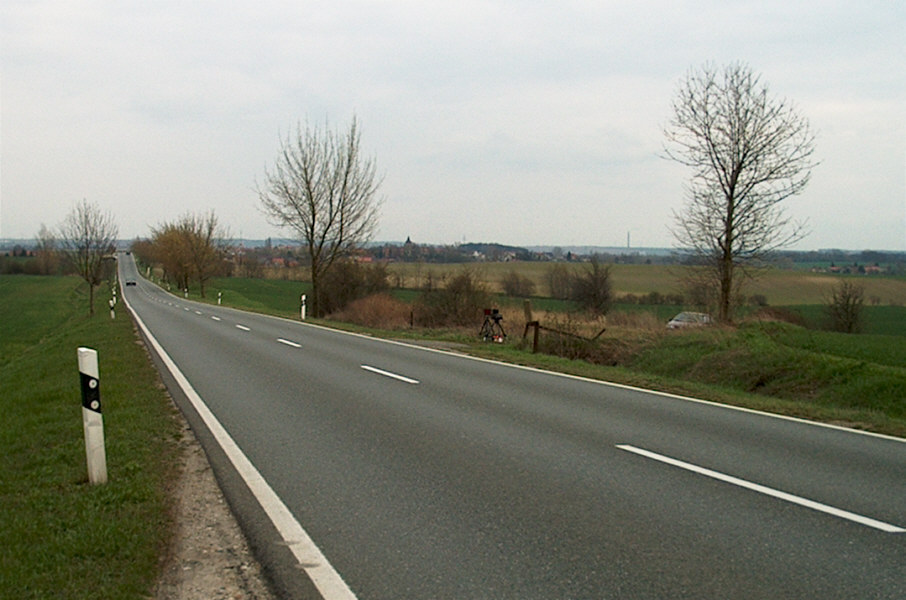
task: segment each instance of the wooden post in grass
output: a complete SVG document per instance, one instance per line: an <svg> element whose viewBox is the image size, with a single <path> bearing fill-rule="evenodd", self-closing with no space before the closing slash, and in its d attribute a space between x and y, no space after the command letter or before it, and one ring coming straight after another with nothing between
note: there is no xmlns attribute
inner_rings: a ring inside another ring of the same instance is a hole
<svg viewBox="0 0 906 600"><path fill-rule="evenodd" d="M531 321L526 323L523 338L524 340L527 336L530 328L534 328L533 343L533 353L538 353L539 336L539 332L541 328L539 321Z"/></svg>
<svg viewBox="0 0 906 600"><path fill-rule="evenodd" d="M107 472L103 420L101 412L99 385L99 374L97 352L89 348L80 347L77 351L81 386L83 425L84 431L89 481L92 485L107 483Z"/></svg>
<svg viewBox="0 0 906 600"><path fill-rule="evenodd" d="M538 353L540 322L533 319L533 314L530 300L526 299L523 304L525 319L526 323L523 338L524 340L527 335L530 327L534 327L533 346L533 353Z"/></svg>

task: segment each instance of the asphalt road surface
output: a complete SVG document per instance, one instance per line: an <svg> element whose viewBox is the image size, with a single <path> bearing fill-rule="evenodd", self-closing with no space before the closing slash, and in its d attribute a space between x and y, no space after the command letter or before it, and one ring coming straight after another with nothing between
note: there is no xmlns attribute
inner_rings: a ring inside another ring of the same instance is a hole
<svg viewBox="0 0 906 600"><path fill-rule="evenodd" d="M904 441L459 356L183 300L137 277L131 256L121 256L121 277L138 281L123 292L155 343L159 362L182 375L165 374L213 461L226 493L276 585L286 597L429 598L652 598L811 598L906 599L906 445ZM236 466L209 428L213 417L251 467ZM254 491L266 486L278 501ZM198 415L209 409L212 416L205 424Z"/></svg>

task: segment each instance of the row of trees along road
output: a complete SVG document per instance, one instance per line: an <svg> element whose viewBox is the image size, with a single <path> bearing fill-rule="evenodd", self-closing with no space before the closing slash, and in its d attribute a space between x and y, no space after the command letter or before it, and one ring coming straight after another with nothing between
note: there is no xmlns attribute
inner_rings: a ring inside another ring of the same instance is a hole
<svg viewBox="0 0 906 600"><path fill-rule="evenodd" d="M198 282L201 296L205 298L207 281L224 272L224 263L229 247L229 234L225 228L220 225L214 211L199 214L187 213L172 222L166 222L152 229L152 237L147 247L141 244L133 245L133 249L145 262L161 265L166 280L174 282L182 289L187 289L191 280Z"/></svg>

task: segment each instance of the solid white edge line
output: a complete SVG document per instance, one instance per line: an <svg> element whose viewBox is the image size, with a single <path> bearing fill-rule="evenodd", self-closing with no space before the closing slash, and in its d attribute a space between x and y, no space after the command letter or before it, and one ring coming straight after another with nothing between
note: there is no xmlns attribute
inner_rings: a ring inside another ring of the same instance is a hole
<svg viewBox="0 0 906 600"><path fill-rule="evenodd" d="M281 338L277 338L277 340L276 341L282 344L296 348L301 348L301 345L295 342Z"/></svg>
<svg viewBox="0 0 906 600"><path fill-rule="evenodd" d="M769 496L848 520L889 533L905 533L906 529L854 513L751 482L652 452L626 444L618 444L617 448L667 464Z"/></svg>
<svg viewBox="0 0 906 600"><path fill-rule="evenodd" d="M257 500L298 561L325 600L355 600L355 595L274 491L209 409L173 361L160 345L127 301L127 307L138 325L207 427Z"/></svg>
<svg viewBox="0 0 906 600"><path fill-rule="evenodd" d="M362 369L391 378L411 384L417 384L421 383L417 380L406 377L402 375L397 374L374 367L367 365L361 365Z"/></svg>

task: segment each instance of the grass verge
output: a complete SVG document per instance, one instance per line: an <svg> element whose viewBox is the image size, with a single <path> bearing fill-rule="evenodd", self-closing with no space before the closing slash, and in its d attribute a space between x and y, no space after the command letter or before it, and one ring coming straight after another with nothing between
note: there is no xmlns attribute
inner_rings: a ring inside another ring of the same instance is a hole
<svg viewBox="0 0 906 600"><path fill-rule="evenodd" d="M479 356L626 385L681 395L736 406L902 437L906 437L906 369L805 350L777 343L769 333L745 328L741 331L687 332L664 337L657 341L638 341L617 335L603 342L619 346L620 359L615 367L543 354L532 354L527 344L519 342L504 344L470 344L468 352Z"/></svg>
<svg viewBox="0 0 906 600"><path fill-rule="evenodd" d="M36 277L16 275L0 277L0 372L4 420L0 421L0 502L4 508L0 513L0 599L86 598L130 599L150 597L172 529L170 483L178 472L177 440L181 432L172 407L122 305L113 321L100 298L94 319L87 318L87 291L80 279L72 277ZM81 345L98 350L109 482L105 485L88 485L76 350Z"/></svg>

